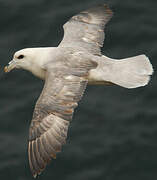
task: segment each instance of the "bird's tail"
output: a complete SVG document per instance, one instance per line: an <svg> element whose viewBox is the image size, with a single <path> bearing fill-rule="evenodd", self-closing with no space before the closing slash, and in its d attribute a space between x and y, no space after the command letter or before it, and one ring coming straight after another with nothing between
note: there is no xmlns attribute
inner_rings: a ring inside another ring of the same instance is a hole
<svg viewBox="0 0 157 180"><path fill-rule="evenodd" d="M152 65L151 64L148 58L144 55L140 55L134 57L118 60L116 60L109 58L105 56L102 56L98 64L98 67L94 70L91 71L91 77L94 77L98 79L102 82L102 81L106 82L111 82L120 86L127 88L135 88L147 85L150 79L150 75L152 75L153 71Z"/></svg>

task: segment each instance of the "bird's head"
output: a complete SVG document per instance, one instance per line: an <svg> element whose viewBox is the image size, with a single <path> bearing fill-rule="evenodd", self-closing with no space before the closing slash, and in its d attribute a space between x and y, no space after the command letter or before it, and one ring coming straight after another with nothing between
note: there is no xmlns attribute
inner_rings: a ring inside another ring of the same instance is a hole
<svg viewBox="0 0 157 180"><path fill-rule="evenodd" d="M5 66L4 70L5 72L9 72L14 69L16 68L20 68L24 69L29 70L33 62L35 61L34 52L31 48L29 50L29 48L27 49L23 49L16 52L15 53L13 56L13 59L9 62L7 66Z"/></svg>

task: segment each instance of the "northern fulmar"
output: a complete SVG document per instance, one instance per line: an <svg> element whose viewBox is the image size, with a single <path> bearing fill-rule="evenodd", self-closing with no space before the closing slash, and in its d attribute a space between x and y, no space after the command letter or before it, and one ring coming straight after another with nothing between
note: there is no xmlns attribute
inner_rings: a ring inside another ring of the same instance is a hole
<svg viewBox="0 0 157 180"><path fill-rule="evenodd" d="M41 94L35 106L34 112L29 131L29 137L28 152L30 168L34 177L40 174L44 169L51 158L56 158L56 153L61 151L61 146L66 143L66 139L69 125L72 119L74 109L78 106L78 102L80 101L87 85L90 84L94 85L99 84L103 85L108 84L115 84L127 88L135 88L147 85L153 72L152 66L149 60L145 55L141 55L119 60L112 59L101 54L101 48L103 45L104 37L104 28L112 16L112 12L107 5L99 5L84 11L72 17L68 22L64 24L64 37L58 47L52 47L28 48L20 50L15 53L11 62L4 68L4 72L8 72L15 68L21 68L29 71L39 78L46 80Z"/></svg>

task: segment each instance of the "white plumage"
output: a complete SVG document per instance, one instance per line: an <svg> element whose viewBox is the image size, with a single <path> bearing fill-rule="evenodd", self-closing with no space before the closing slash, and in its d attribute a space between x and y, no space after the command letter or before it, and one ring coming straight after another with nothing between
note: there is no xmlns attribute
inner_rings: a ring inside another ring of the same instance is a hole
<svg viewBox="0 0 157 180"><path fill-rule="evenodd" d="M115 84L127 88L134 88L144 86L149 83L150 76L153 72L152 66L149 60L145 55L141 55L129 58L118 60L111 59L101 54L101 48L103 45L104 37L104 33L103 31L106 24L112 16L112 11L105 5L101 5L82 12L77 15L72 17L64 26L64 38L58 47L40 48L29 48L21 50L15 53L13 59L5 69L6 73L15 68L22 68L31 72L36 76L46 81L42 92L36 104L29 132L29 142L28 151L30 167L34 177L42 172L46 165L52 158L56 158L56 153L61 151L61 146L65 143L69 124L72 119L73 112L82 96L85 90L87 83L92 84Z"/></svg>

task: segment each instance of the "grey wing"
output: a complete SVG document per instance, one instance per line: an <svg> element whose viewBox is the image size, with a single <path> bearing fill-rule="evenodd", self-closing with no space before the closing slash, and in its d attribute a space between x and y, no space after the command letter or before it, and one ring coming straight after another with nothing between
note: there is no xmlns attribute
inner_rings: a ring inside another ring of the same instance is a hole
<svg viewBox="0 0 157 180"><path fill-rule="evenodd" d="M108 5L100 5L95 7L88 10L82 12L77 15L72 17L63 27L64 27L64 36L59 46L66 46L75 47L79 49L82 48L93 54L101 54L101 50L99 49L103 46L104 36L104 28L105 26L112 16L112 11L106 6Z"/></svg>
<svg viewBox="0 0 157 180"><path fill-rule="evenodd" d="M36 104L34 112L32 121L30 126L29 137L29 144L28 148L29 162L32 173L35 178L39 173L44 169L46 165L52 158L56 158L56 153L61 151L61 145L65 144L69 123L72 118L73 112L75 107L77 107L77 103L81 98L86 87L87 83L87 79L86 77L89 69L90 69L95 65L93 63L87 64L85 68L73 66L72 70L65 67L56 69L48 68L47 73L45 84L42 92Z"/></svg>

